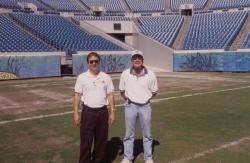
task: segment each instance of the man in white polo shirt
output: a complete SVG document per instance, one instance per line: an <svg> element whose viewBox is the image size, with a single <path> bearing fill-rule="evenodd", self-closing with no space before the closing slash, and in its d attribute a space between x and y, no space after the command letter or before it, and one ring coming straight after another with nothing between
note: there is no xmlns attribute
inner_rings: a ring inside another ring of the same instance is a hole
<svg viewBox="0 0 250 163"><path fill-rule="evenodd" d="M132 52L132 59L131 57L132 66L131 68L123 71L121 75L119 87L122 97L126 100L125 109L125 122L126 130L125 137L123 141L124 145L124 158L121 163L131 163L134 158L133 153L135 132L136 122L138 118L140 122L143 137L144 157L145 163L153 163L152 148L152 144L153 140L151 136L151 106L150 102L151 98L155 96L158 89L157 79L154 73L146 68L143 64L143 55L141 51L136 50Z"/></svg>
<svg viewBox="0 0 250 163"><path fill-rule="evenodd" d="M92 162L97 163L103 163L103 161L105 154L108 135L108 123L113 124L115 120L115 109L114 98L113 91L114 93L114 88L111 77L104 72L100 72L100 55L94 52L90 52L87 57L88 67L88 71L83 73L78 76L75 86L74 101L74 112L73 119L75 124L80 126L80 154L79 163L88 163ZM81 119L79 114L80 100L82 103L82 108ZM92 143L94 139L94 147L93 156L91 159L91 153ZM107 108L107 107L108 104L110 104L110 115Z"/></svg>

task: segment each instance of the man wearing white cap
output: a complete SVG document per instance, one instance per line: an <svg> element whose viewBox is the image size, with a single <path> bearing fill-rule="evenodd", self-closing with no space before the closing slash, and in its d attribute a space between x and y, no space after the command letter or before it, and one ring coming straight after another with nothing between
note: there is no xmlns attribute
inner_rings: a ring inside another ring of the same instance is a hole
<svg viewBox="0 0 250 163"><path fill-rule="evenodd" d="M124 158L121 163L131 163L134 158L133 154L134 144L135 130L137 118L140 121L143 138L144 156L145 163L153 163L152 148L152 144L153 140L151 134L151 104L150 102L151 98L155 96L158 90L157 78L154 73L146 68L143 64L144 59L143 58L143 54L140 50L136 50L132 52L132 59L131 57L132 66L131 68L123 71L121 75L119 87L122 96L126 102L125 107L125 122L126 130L125 137L123 141L124 145Z"/></svg>

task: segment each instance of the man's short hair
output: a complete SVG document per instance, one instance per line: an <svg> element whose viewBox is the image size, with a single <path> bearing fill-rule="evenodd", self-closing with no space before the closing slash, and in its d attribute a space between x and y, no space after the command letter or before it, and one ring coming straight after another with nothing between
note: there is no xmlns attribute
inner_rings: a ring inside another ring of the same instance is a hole
<svg viewBox="0 0 250 163"><path fill-rule="evenodd" d="M89 62L89 58L93 56L97 57L100 62L101 58L99 54L95 52L90 52L87 56L87 62Z"/></svg>

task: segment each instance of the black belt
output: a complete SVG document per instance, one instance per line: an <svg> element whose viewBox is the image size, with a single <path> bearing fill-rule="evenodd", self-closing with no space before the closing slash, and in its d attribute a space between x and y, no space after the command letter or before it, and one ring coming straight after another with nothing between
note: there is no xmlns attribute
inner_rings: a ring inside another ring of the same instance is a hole
<svg viewBox="0 0 250 163"><path fill-rule="evenodd" d="M132 101L128 98L127 101L128 99L128 104L133 104L137 105L142 106L146 105L150 103L150 100L149 100L145 103L139 103Z"/></svg>
<svg viewBox="0 0 250 163"><path fill-rule="evenodd" d="M96 108L90 107L84 104L82 104L82 108L85 109L89 109L99 111L97 110L102 110L107 109L107 105L101 106L103 107L98 107Z"/></svg>

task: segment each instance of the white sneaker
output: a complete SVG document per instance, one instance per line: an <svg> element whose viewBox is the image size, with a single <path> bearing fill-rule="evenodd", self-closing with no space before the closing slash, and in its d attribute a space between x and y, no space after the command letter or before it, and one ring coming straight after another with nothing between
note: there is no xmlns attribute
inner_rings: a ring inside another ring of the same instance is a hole
<svg viewBox="0 0 250 163"><path fill-rule="evenodd" d="M146 160L145 163L153 163L155 162L151 159L152 160Z"/></svg>
<svg viewBox="0 0 250 163"><path fill-rule="evenodd" d="M123 163L131 163L133 162L125 158L120 162Z"/></svg>

